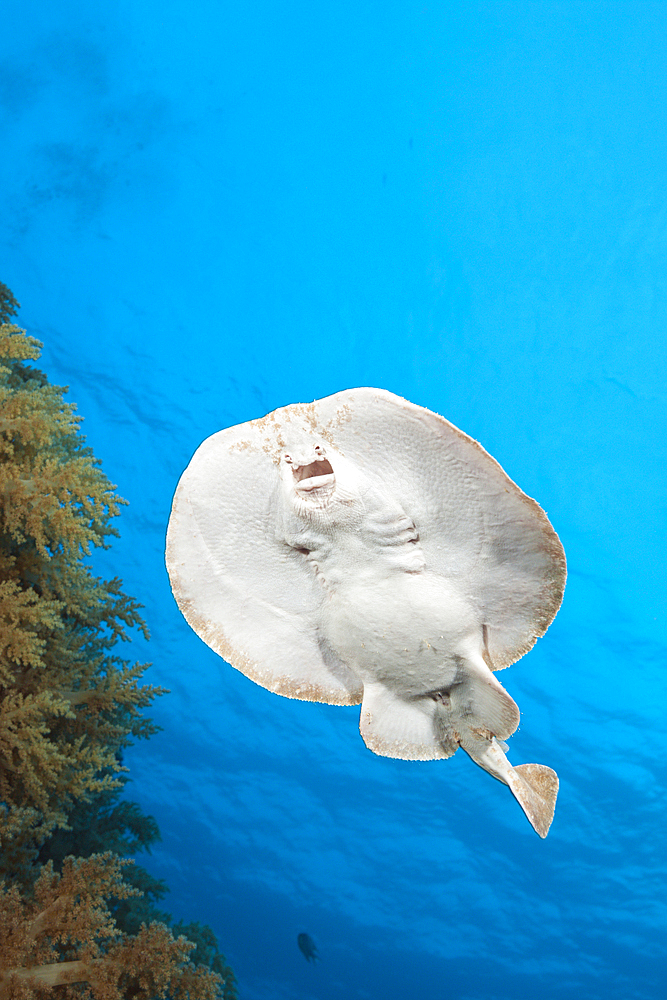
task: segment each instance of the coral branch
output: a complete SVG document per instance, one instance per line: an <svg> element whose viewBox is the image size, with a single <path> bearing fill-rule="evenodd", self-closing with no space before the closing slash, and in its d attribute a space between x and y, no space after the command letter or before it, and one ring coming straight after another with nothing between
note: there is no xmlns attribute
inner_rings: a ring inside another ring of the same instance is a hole
<svg viewBox="0 0 667 1000"><path fill-rule="evenodd" d="M50 987L65 984L70 984L88 981L94 973L94 966L90 963L78 960L66 962L53 963L31 968L22 968L12 969L0 975L0 998L8 997L9 991L3 987L11 983L12 977L19 980L37 980L42 985Z"/></svg>

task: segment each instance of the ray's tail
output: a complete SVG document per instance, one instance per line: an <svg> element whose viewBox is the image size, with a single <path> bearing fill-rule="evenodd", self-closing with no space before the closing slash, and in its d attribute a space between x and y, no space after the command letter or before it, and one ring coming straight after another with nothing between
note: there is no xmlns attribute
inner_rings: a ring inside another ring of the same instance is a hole
<svg viewBox="0 0 667 1000"><path fill-rule="evenodd" d="M479 766L508 786L537 834L542 838L546 837L554 815L559 784L557 775L550 767L534 763L512 766L506 757L507 745L501 742L517 729L520 716L516 703L486 668L487 677L481 669L476 673L471 669L464 681L452 689L449 707L443 704L436 706L435 720L436 730L441 741L447 737L459 744Z"/></svg>

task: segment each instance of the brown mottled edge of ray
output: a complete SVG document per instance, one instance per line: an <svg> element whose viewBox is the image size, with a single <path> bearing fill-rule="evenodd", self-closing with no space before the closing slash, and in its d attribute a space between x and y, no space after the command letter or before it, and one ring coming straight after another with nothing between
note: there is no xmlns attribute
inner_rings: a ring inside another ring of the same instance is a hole
<svg viewBox="0 0 667 1000"><path fill-rule="evenodd" d="M274 675L268 670L260 668L258 664L242 653L237 652L228 641L221 628L211 628L210 623L204 621L201 615L193 610L193 602L182 598L177 587L172 585L172 591L182 614L195 633L213 650L236 669L254 682L273 693L295 700L302 700L340 706L361 705L363 697L363 689L360 684L357 694L351 694L337 698L328 691L317 685L294 682L288 678Z"/></svg>

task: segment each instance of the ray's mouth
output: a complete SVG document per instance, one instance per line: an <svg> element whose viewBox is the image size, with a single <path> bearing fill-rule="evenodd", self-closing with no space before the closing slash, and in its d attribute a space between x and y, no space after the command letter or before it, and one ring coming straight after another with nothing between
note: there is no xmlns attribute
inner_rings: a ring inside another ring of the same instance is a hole
<svg viewBox="0 0 667 1000"><path fill-rule="evenodd" d="M299 492L307 492L333 486L335 479L332 466L329 461L325 459L321 459L304 466L294 466L292 470L294 479L295 487Z"/></svg>

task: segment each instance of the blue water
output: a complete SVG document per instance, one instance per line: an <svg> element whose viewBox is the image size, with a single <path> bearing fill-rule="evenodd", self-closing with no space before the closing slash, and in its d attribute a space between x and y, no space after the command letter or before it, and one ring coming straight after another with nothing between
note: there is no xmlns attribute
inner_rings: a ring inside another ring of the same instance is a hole
<svg viewBox="0 0 667 1000"><path fill-rule="evenodd" d="M239 979L242 1000L404 1000L405 996L452 1000L653 1000L666 986L665 576L667 296L667 5L648 2L429 2L273 0L117 0L3 0L0 45L0 276L23 304L20 323L45 342L43 364L53 382L70 385L90 443L130 506L121 517L122 538L95 565L143 602L153 639L135 655L154 660L149 679L172 689L153 709L164 732L129 753L132 796L159 821L164 841L144 863L172 886L168 906L177 918L209 921ZM358 737L358 711L289 701L266 692L223 663L192 634L172 600L163 563L164 536L174 485L200 440L220 428L357 385L380 386L440 412L484 445L517 483L546 509L565 546L570 574L563 607L546 637L501 679L524 713L512 746L512 763L535 760L554 766L562 782L555 820L547 841L538 840L509 794L461 754L443 763L411 763L374 757ZM302 930L313 937L323 961L306 964L295 941Z"/></svg>

